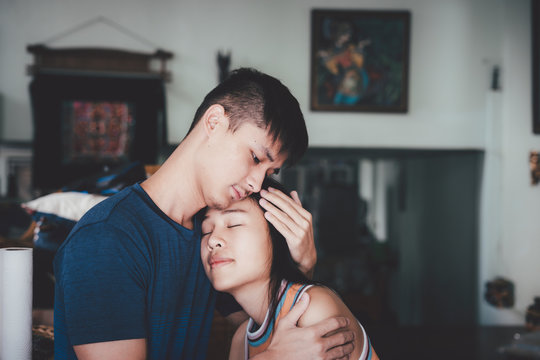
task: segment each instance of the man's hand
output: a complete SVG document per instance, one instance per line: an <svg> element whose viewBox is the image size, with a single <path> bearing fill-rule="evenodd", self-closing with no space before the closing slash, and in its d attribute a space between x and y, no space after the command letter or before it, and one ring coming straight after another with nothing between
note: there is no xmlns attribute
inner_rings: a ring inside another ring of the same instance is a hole
<svg viewBox="0 0 540 360"><path fill-rule="evenodd" d="M276 328L270 344L266 351L253 358L258 360L267 359L277 359L281 360L292 359L323 359L327 360L336 359L348 359L350 354L354 349L354 332L348 329L349 320L344 317L338 317L330 318L311 326L303 328L299 328L296 324L309 305L309 294L304 294L300 300L287 315L280 320Z"/></svg>
<svg viewBox="0 0 540 360"><path fill-rule="evenodd" d="M291 192L292 199L279 190L269 187L269 191L263 190L261 192L262 199L260 201L261 206L266 210L265 217L286 239L292 257L298 264L301 271L309 277L311 277L317 258L313 235L312 214L304 209L296 191Z"/></svg>

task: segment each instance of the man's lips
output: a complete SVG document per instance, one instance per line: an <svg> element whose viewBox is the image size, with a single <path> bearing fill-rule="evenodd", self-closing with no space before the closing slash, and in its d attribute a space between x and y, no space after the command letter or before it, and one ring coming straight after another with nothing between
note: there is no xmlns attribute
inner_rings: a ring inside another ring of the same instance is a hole
<svg viewBox="0 0 540 360"><path fill-rule="evenodd" d="M247 194L241 190L236 187L237 186L232 186L232 187L234 194L235 200L240 200L246 197Z"/></svg>
<svg viewBox="0 0 540 360"><path fill-rule="evenodd" d="M231 263L234 261L233 259L229 258L213 256L208 258L208 263L212 269L221 266Z"/></svg>

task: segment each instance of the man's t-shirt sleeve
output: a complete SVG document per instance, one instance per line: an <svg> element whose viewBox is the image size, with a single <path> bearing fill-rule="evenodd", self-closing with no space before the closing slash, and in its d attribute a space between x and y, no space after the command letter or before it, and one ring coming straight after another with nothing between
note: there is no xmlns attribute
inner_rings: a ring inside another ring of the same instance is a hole
<svg viewBox="0 0 540 360"><path fill-rule="evenodd" d="M82 227L72 234L57 258L56 280L62 293L65 312L65 324L72 345L118 340L143 338L147 336L145 328L146 268L144 255L128 235L108 225L102 223Z"/></svg>

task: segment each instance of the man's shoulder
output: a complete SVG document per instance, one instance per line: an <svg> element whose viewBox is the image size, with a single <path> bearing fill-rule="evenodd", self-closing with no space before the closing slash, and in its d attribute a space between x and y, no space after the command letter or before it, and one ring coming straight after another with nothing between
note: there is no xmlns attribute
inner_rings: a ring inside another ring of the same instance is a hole
<svg viewBox="0 0 540 360"><path fill-rule="evenodd" d="M82 245L78 239L80 238L84 239L91 238L94 243L101 240L106 241L107 237L117 237L117 234L121 232L130 233L127 227L130 223L137 222L137 216L141 216L141 209L144 205L144 202L136 192L134 185L103 201L91 208L77 223L61 246L58 250L60 252L67 246L72 246L74 241Z"/></svg>
<svg viewBox="0 0 540 360"><path fill-rule="evenodd" d="M138 214L140 209L146 205L137 191L137 185L133 185L123 190L119 193L101 202L92 208L81 218L76 227L87 226L96 223L101 223L107 221L112 217L115 222L119 220L118 218L127 217Z"/></svg>

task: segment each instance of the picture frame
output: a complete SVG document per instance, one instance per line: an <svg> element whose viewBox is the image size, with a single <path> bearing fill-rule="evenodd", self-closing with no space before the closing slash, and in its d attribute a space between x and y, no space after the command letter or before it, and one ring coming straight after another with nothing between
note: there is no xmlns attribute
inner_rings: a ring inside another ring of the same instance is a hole
<svg viewBox="0 0 540 360"><path fill-rule="evenodd" d="M340 111L404 113L408 112L409 60L410 32L411 15L409 11L339 10L321 9L313 9L311 15L311 109L315 111Z"/></svg>
<svg viewBox="0 0 540 360"><path fill-rule="evenodd" d="M30 96L32 108L34 132L33 145L33 185L36 190L51 192L91 176L101 173L107 168L115 168L136 161L146 164L156 164L166 143L166 117L165 88L163 79L156 76L125 76L109 74L92 74L69 72L67 73L41 73L34 75L30 85ZM117 105L115 112L119 107L129 113L125 121L111 121L111 113L105 109L112 104ZM77 113L76 109L77 105L88 106L99 111L95 116L90 112ZM127 146L108 148L115 142L128 142ZM74 131L77 135L70 135Z"/></svg>
<svg viewBox="0 0 540 360"><path fill-rule="evenodd" d="M532 114L532 128L534 134L540 134L540 3L537 1L531 1L531 12L532 16L531 20L532 40L532 107L533 105Z"/></svg>

